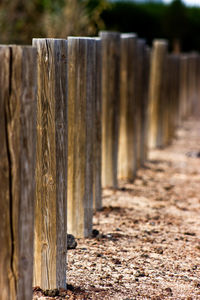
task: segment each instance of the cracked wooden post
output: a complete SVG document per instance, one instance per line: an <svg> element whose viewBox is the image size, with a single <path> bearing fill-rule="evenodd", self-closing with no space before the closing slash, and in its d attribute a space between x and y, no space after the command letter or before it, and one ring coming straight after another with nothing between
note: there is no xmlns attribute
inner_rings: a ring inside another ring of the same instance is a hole
<svg viewBox="0 0 200 300"><path fill-rule="evenodd" d="M155 40L153 44L153 48L151 66L150 76L149 105L149 134L148 143L150 148L160 147L164 145L162 145L162 141L163 123L162 125L163 117L163 100L162 94L164 74L163 70L167 54L167 41L163 40Z"/></svg>
<svg viewBox="0 0 200 300"><path fill-rule="evenodd" d="M27 300L32 298L33 258L34 215L35 185L35 156L36 134L36 91L37 87L36 68L36 49L29 47L14 46L10 47L6 46L0 46L0 140L1 144L0 153L0 180L1 184L0 201L0 210L1 214L0 223L0 234L1 238L0 257L1 264L0 271L0 298L12 300L18 299Z"/></svg>
<svg viewBox="0 0 200 300"><path fill-rule="evenodd" d="M134 34L121 34L121 52L120 85L120 105L119 138L118 168L118 178L126 180L133 180L136 175L136 138L135 134L136 120L135 121L136 113L136 81L137 53L137 36Z"/></svg>
<svg viewBox="0 0 200 300"><path fill-rule="evenodd" d="M95 63L96 67L96 71L93 67L94 75L93 80L93 84L95 87L95 94L94 103L95 107L94 112L94 153L94 190L93 203L94 209L98 210L102 208L102 182L101 184L102 151L101 140L102 142L102 83L101 79L102 63L101 39L97 37L93 39L96 41L96 61Z"/></svg>
<svg viewBox="0 0 200 300"><path fill-rule="evenodd" d="M67 41L54 39L33 39L33 45L37 47L38 65L38 84L37 107L37 150L36 173L36 195L35 218L35 244L34 267L34 286L39 286L44 289L66 288L66 235L67 231L66 227L67 199L67 105Z"/></svg>
<svg viewBox="0 0 200 300"><path fill-rule="evenodd" d="M119 121L120 88L119 86L120 78L120 34L116 32L100 32L100 36L102 40L102 183L103 187L110 187L117 188L117 172L118 150Z"/></svg>
<svg viewBox="0 0 200 300"><path fill-rule="evenodd" d="M93 166L94 118L94 108L95 86L93 80L95 76L96 69L95 71L96 52L95 54L96 41L90 38L72 37L68 37L68 59L69 63L68 68L68 149L68 232L78 238L91 236L92 230L93 206Z"/></svg>

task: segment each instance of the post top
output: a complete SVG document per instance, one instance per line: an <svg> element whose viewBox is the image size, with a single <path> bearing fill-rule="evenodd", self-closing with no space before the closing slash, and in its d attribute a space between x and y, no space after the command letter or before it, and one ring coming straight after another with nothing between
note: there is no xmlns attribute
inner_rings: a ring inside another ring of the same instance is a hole
<svg viewBox="0 0 200 300"><path fill-rule="evenodd" d="M120 37L120 33L116 31L117 32L113 31L100 31L99 34L100 37Z"/></svg>
<svg viewBox="0 0 200 300"><path fill-rule="evenodd" d="M66 41L66 39L58 38L34 38L33 37L32 42L35 41L40 41L38 42L43 41Z"/></svg>
<svg viewBox="0 0 200 300"><path fill-rule="evenodd" d="M135 33L123 33L119 36L122 36L120 37L124 39L133 38L137 38L137 34Z"/></svg>
<svg viewBox="0 0 200 300"><path fill-rule="evenodd" d="M145 45L146 44L146 40L142 38L139 38L138 40L138 44L141 45Z"/></svg>
<svg viewBox="0 0 200 300"><path fill-rule="evenodd" d="M72 41L72 39L77 40L92 40L96 39L92 37L78 36L68 36L67 39L71 39Z"/></svg>
<svg viewBox="0 0 200 300"><path fill-rule="evenodd" d="M154 47L155 46L162 45L168 46L168 41L165 39L155 39L153 42Z"/></svg>

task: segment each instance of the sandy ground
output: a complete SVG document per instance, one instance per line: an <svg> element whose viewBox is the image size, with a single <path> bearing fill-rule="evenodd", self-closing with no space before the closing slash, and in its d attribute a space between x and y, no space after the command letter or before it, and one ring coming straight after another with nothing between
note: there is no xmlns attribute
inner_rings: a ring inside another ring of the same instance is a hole
<svg viewBox="0 0 200 300"><path fill-rule="evenodd" d="M118 190L103 190L103 210L94 214L94 226L100 233L96 238L84 239L79 239L77 249L68 251L68 260L67 281L70 286L68 291L62 291L56 299L150 299L154 300L165 299L200 299L200 157L197 157L200 150L200 122L190 120L177 132L177 136L172 145L162 150L151 151L148 163L140 170L134 183L125 183L121 182ZM33 299L54 299L51 297L42 297L43 293L39 291L34 293Z"/></svg>

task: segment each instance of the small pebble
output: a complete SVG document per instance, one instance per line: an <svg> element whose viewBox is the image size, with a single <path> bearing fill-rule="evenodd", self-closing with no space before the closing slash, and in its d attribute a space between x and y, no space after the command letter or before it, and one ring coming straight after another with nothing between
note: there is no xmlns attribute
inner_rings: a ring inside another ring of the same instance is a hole
<svg viewBox="0 0 200 300"><path fill-rule="evenodd" d="M77 243L74 236L71 234L67 234L67 247L68 251L70 249L75 249L77 247Z"/></svg>
<svg viewBox="0 0 200 300"><path fill-rule="evenodd" d="M99 231L95 229L93 229L92 232L92 237L94 238L99 236Z"/></svg>

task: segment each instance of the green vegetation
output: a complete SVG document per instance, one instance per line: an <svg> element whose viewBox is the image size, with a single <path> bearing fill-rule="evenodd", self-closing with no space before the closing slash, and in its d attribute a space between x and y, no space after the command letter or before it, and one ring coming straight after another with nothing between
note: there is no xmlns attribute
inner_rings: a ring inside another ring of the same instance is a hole
<svg viewBox="0 0 200 300"><path fill-rule="evenodd" d="M2 0L0 4L0 43L11 43L30 44L32 37L50 37L65 38L69 35L96 35L98 31L103 29L110 30L117 30L123 32L137 32L139 36L145 38L150 45L153 38L165 38L169 39L171 47L176 51L200 50L200 8L190 7L184 6L181 0L175 0L169 5L154 2L140 3L135 3L131 1L122 1L109 2L109 0L36 0L30 1L26 0Z"/></svg>

